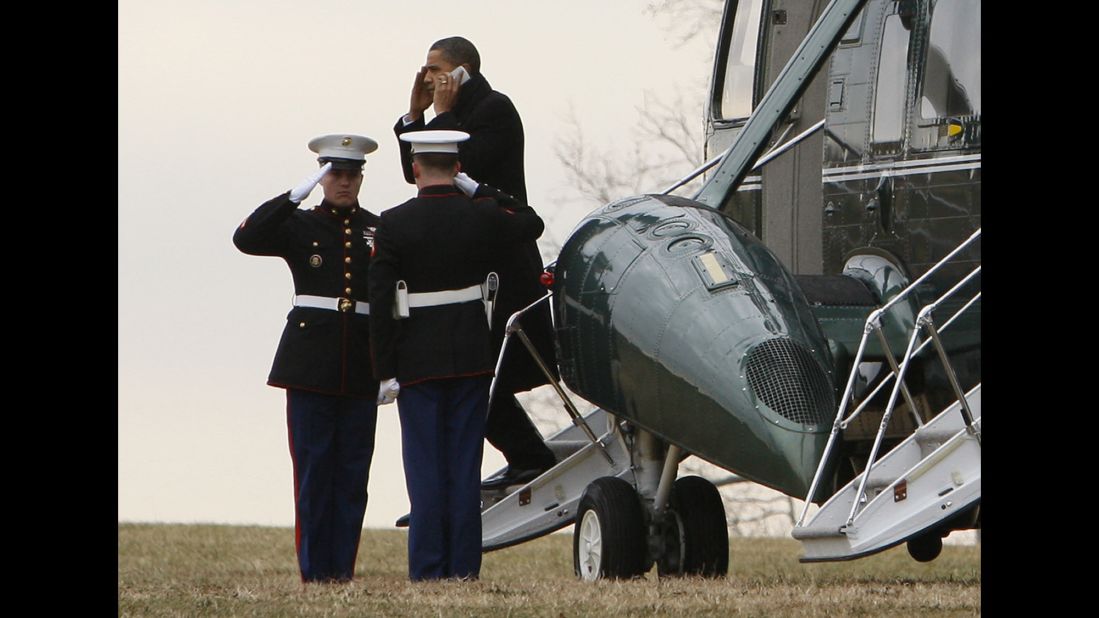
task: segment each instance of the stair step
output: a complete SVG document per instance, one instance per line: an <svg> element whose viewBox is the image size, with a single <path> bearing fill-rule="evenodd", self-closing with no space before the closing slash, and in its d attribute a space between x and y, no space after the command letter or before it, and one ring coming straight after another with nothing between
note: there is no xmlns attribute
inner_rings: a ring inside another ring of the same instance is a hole
<svg viewBox="0 0 1099 618"><path fill-rule="evenodd" d="M898 477L892 476L882 476L872 475L867 483L867 491L875 490L879 491L889 486L895 482Z"/></svg>
<svg viewBox="0 0 1099 618"><path fill-rule="evenodd" d="M936 428L924 428L917 431L915 439L917 443L924 445L932 443L939 444L944 443L957 434L960 430L955 428L944 429Z"/></svg>
<svg viewBox="0 0 1099 618"><path fill-rule="evenodd" d="M845 536L836 526L821 526L819 527L795 527L792 531L792 537L799 540L829 538L839 538Z"/></svg>
<svg viewBox="0 0 1099 618"><path fill-rule="evenodd" d="M553 453L557 460L561 461L570 456L591 443L589 440L547 440L546 445Z"/></svg>
<svg viewBox="0 0 1099 618"><path fill-rule="evenodd" d="M590 441L585 439L578 440L554 439L546 440L546 444L552 446L567 447L579 449L591 443Z"/></svg>

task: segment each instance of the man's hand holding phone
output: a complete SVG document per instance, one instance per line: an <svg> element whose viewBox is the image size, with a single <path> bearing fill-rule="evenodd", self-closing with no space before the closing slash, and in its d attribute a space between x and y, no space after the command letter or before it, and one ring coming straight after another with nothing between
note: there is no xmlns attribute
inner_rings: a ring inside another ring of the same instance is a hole
<svg viewBox="0 0 1099 618"><path fill-rule="evenodd" d="M459 66L451 72L440 74L435 81L433 105L436 115L452 110L455 105L461 85L469 79L469 74L463 66Z"/></svg>

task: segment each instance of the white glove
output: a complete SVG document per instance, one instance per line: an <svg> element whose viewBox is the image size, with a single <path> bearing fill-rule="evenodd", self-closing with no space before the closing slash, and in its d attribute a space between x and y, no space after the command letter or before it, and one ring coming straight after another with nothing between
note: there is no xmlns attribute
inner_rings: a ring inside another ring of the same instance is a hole
<svg viewBox="0 0 1099 618"><path fill-rule="evenodd" d="M328 172L332 167L332 163L328 162L315 173L306 178L299 184L291 190L289 198L292 201L299 204L306 198L307 198L316 185Z"/></svg>
<svg viewBox="0 0 1099 618"><path fill-rule="evenodd" d="M394 377L381 382L380 385L377 401L378 406L391 403L396 400L400 390L400 386Z"/></svg>
<svg viewBox="0 0 1099 618"><path fill-rule="evenodd" d="M463 193L472 198L480 184L463 172L459 172L454 179L455 184Z"/></svg>

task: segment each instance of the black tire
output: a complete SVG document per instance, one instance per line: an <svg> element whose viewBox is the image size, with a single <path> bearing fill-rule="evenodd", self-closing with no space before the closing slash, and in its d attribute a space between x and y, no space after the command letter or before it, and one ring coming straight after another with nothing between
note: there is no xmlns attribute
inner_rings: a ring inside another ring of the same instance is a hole
<svg viewBox="0 0 1099 618"><path fill-rule="evenodd" d="M589 484L580 500L575 523L573 548L575 573L581 580L610 579L626 579L640 576L644 573L647 543L640 499L633 487L625 481L614 477L601 477Z"/></svg>
<svg viewBox="0 0 1099 618"><path fill-rule="evenodd" d="M684 575L683 567L685 550L684 543L685 531L683 521L679 514L669 505L659 526L659 532L662 536L660 545L662 553L656 559L657 572L659 577L675 577Z"/></svg>
<svg viewBox="0 0 1099 618"><path fill-rule="evenodd" d="M929 562L938 557L941 553L943 546L942 538L938 533L932 532L911 538L907 542L907 548L908 552L912 558L919 562Z"/></svg>
<svg viewBox="0 0 1099 618"><path fill-rule="evenodd" d="M727 576L729 557L728 532L723 502L716 487L706 479L696 476L688 476L676 480L670 497L666 531L665 555L657 562L658 572L660 576L694 575L713 578Z"/></svg>

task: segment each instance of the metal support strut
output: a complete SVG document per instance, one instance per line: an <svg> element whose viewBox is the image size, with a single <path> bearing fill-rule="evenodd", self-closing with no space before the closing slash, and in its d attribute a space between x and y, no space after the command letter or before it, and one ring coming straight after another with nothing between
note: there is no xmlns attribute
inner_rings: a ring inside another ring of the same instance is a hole
<svg viewBox="0 0 1099 618"><path fill-rule="evenodd" d="M677 446L673 445L669 445L659 483L653 503L654 512L658 514L666 510L668 504L668 500L678 472L678 465L682 450Z"/></svg>

